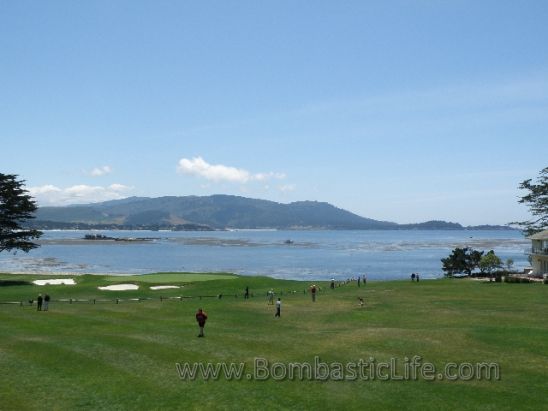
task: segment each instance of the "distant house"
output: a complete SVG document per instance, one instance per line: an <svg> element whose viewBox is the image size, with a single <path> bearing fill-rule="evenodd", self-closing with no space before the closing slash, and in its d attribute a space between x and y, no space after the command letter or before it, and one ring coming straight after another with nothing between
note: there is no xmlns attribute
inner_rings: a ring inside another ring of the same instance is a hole
<svg viewBox="0 0 548 411"><path fill-rule="evenodd" d="M548 229L528 237L532 240L532 247L531 254L532 258L533 274L537 275L548 274Z"/></svg>

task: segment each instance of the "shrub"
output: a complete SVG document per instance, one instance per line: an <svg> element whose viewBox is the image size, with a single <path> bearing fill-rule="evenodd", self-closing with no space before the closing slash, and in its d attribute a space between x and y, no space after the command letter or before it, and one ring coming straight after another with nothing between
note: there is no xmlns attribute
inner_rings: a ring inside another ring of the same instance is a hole
<svg viewBox="0 0 548 411"><path fill-rule="evenodd" d="M510 276L509 275L505 277L505 282L510 283L530 283L531 281L527 278L524 277L524 278L512 276Z"/></svg>

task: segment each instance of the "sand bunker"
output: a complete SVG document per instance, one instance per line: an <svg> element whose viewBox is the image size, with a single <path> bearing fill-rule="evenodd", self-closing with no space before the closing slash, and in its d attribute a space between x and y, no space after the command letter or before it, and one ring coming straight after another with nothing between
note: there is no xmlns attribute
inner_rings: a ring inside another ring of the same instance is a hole
<svg viewBox="0 0 548 411"><path fill-rule="evenodd" d="M36 285L44 286L42 285L74 285L76 284L74 280L75 279L47 279L45 280L36 280L32 282Z"/></svg>
<svg viewBox="0 0 548 411"><path fill-rule="evenodd" d="M182 288L180 286L172 285L163 285L161 286L151 286L150 289L153 290L174 289Z"/></svg>
<svg viewBox="0 0 548 411"><path fill-rule="evenodd" d="M100 287L97 288L101 290L117 291L134 290L138 290L140 286L133 284L115 284L117 285L112 285Z"/></svg>

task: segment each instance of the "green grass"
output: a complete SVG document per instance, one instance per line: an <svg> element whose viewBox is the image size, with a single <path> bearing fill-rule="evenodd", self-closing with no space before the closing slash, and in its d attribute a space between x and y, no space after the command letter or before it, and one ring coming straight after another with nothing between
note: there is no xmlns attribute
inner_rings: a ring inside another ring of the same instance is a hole
<svg viewBox="0 0 548 411"><path fill-rule="evenodd" d="M3 373L0 388L0 408L5 409L227 409L382 409L485 410L546 409L546 377L548 373L548 287L540 284L490 284L463 280L371 282L360 289L353 283L330 291L326 282L315 304L303 293L308 283L259 277L222 276L215 279L203 274L161 273L157 275L131 276L131 282L143 286L137 291L112 292L100 291L96 287L128 280L105 276L75 276L77 286L49 286L17 285L0 287L0 301L27 301L40 293L49 293L54 300L48 312L38 312L32 306L0 305L0 369ZM325 363L356 361L373 357L379 362L419 355L440 369L448 362L497 362L501 367L500 381L378 381L300 381L296 380L184 381L179 378L175 364L187 362L244 362L251 373L255 357L283 363L312 361L317 354ZM194 314L198 307L203 307L209 315L205 339L198 338ZM273 306L267 304L265 294L272 287L283 300L282 317L275 320ZM55 300L68 299L124 299L119 303L60 303ZM152 291L147 287L153 283L185 284L181 289ZM31 280L42 276L0 274L1 280ZM253 298L245 301L241 296L246 286L250 287ZM359 308L357 296L366 297L366 308ZM153 300L135 302L127 299L148 296ZM163 297L185 296L182 300L159 300ZM222 299L199 296L224 294Z"/></svg>
<svg viewBox="0 0 548 411"><path fill-rule="evenodd" d="M119 282L130 282L134 281L141 282L158 284L173 283L182 283L204 281L230 279L234 279L238 277L233 274L223 273L157 273L155 274L151 274L127 276L110 276L105 278L106 281Z"/></svg>

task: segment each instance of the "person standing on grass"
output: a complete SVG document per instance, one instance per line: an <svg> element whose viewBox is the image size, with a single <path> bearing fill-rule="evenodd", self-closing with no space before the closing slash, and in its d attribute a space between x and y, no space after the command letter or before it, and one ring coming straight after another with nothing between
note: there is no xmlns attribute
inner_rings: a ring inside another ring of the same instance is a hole
<svg viewBox="0 0 548 411"><path fill-rule="evenodd" d="M317 290L315 285L312 285L310 289L311 294L312 298L312 302L315 302L316 300L316 294Z"/></svg>
<svg viewBox="0 0 548 411"><path fill-rule="evenodd" d="M357 283L358 287L361 287L360 282L361 282L361 278L362 277L358 276Z"/></svg>
<svg viewBox="0 0 548 411"><path fill-rule="evenodd" d="M201 309L203 308L199 308L198 311L195 316L199 326L200 332L198 336L199 337L204 337L204 330L205 324L208 318L206 313Z"/></svg>
<svg viewBox="0 0 548 411"><path fill-rule="evenodd" d="M42 310L42 306L43 298L41 293L40 293L37 298L37 311L41 311Z"/></svg>
<svg viewBox="0 0 548 411"><path fill-rule="evenodd" d="M366 283L367 277L365 273L363 276L363 284L365 287Z"/></svg>
<svg viewBox="0 0 548 411"><path fill-rule="evenodd" d="M271 289L270 289L267 294L268 294L268 298L269 304L270 305L274 304L274 291Z"/></svg>
<svg viewBox="0 0 548 411"><path fill-rule="evenodd" d="M418 272L416 275L416 280L418 283L420 278Z"/></svg>
<svg viewBox="0 0 548 411"><path fill-rule="evenodd" d="M247 299L249 298L249 288L250 287L246 286L245 291L244 298Z"/></svg>
<svg viewBox="0 0 548 411"><path fill-rule="evenodd" d="M50 298L49 294L46 294L44 297L44 303L43 305L44 311L48 311L49 304Z"/></svg>
<svg viewBox="0 0 548 411"><path fill-rule="evenodd" d="M279 297L276 302L276 312L275 317L280 317L281 315L281 300Z"/></svg>

